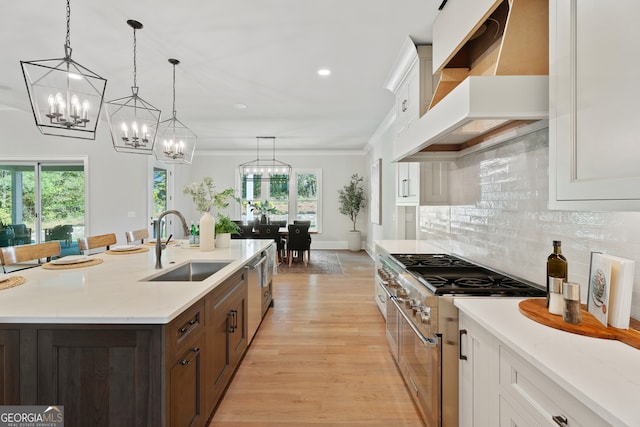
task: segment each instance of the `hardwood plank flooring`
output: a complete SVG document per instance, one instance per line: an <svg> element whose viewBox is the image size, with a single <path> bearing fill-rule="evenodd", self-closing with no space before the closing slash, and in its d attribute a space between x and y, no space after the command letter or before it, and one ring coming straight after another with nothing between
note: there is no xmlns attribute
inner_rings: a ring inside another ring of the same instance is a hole
<svg viewBox="0 0 640 427"><path fill-rule="evenodd" d="M274 277L274 307L269 310L209 425L218 427L333 426L423 426L422 422L391 355L386 338L384 321L373 299L373 260L364 252L337 251L345 274L279 274Z"/></svg>

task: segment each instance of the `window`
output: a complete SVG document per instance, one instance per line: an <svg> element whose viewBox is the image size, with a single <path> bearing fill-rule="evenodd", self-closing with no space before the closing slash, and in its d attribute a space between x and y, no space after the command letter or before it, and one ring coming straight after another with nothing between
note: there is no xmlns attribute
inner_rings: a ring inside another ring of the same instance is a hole
<svg viewBox="0 0 640 427"><path fill-rule="evenodd" d="M262 179L261 175L247 175L242 178L242 219L249 222L255 220L258 216L257 210L252 210L252 206L258 202L263 205L267 201L276 208L276 212L268 215L271 220L286 220L289 224L296 220L310 220L312 229L320 231L321 227L321 169L294 169L292 176L282 175L274 175L270 180Z"/></svg>
<svg viewBox="0 0 640 427"><path fill-rule="evenodd" d="M3 225L0 229L0 246L27 244L53 240L59 240L64 254L80 253L77 247L77 238L85 236L85 210L86 206L85 183L85 160L49 161L22 161L0 162L0 221Z"/></svg>
<svg viewBox="0 0 640 427"><path fill-rule="evenodd" d="M152 217L157 218L160 214L168 209L167 197L168 181L168 173L166 169L155 167L153 169L153 208ZM162 224L162 230L161 237L166 237L166 228L165 224ZM156 238L156 231L154 228L153 233L153 237Z"/></svg>

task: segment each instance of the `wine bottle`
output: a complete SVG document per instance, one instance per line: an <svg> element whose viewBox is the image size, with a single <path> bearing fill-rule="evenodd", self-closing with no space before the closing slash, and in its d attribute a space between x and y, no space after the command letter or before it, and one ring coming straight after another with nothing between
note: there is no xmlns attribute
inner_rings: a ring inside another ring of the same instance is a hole
<svg viewBox="0 0 640 427"><path fill-rule="evenodd" d="M552 278L560 278L567 282L568 274L568 262L561 252L561 241L555 240L553 242L553 253L548 256L547 263L547 307L549 307L550 285Z"/></svg>

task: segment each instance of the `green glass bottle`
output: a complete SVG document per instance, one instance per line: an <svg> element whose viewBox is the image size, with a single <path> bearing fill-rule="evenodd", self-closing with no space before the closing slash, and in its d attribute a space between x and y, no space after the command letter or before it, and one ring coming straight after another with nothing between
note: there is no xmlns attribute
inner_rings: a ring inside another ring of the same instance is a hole
<svg viewBox="0 0 640 427"><path fill-rule="evenodd" d="M566 282L568 278L568 263L566 258L561 254L561 241L555 240L553 242L553 253L548 256L547 263L547 308L549 305L549 298L551 278L561 278Z"/></svg>

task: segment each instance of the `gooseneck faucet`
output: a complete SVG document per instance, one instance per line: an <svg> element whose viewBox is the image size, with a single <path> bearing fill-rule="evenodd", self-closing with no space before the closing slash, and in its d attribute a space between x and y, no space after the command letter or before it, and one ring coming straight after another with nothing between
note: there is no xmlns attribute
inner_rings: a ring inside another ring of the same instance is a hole
<svg viewBox="0 0 640 427"><path fill-rule="evenodd" d="M190 232L185 219L183 215L179 211L175 210L168 210L161 213L154 222L155 222L156 238L156 244L155 248L156 260L155 269L160 269L164 267L162 267L161 258L163 247L161 240L160 234L160 225L162 220L166 215L170 214L174 214L179 217L182 223L184 230L185 236L188 236ZM169 241L166 242L168 245Z"/></svg>

